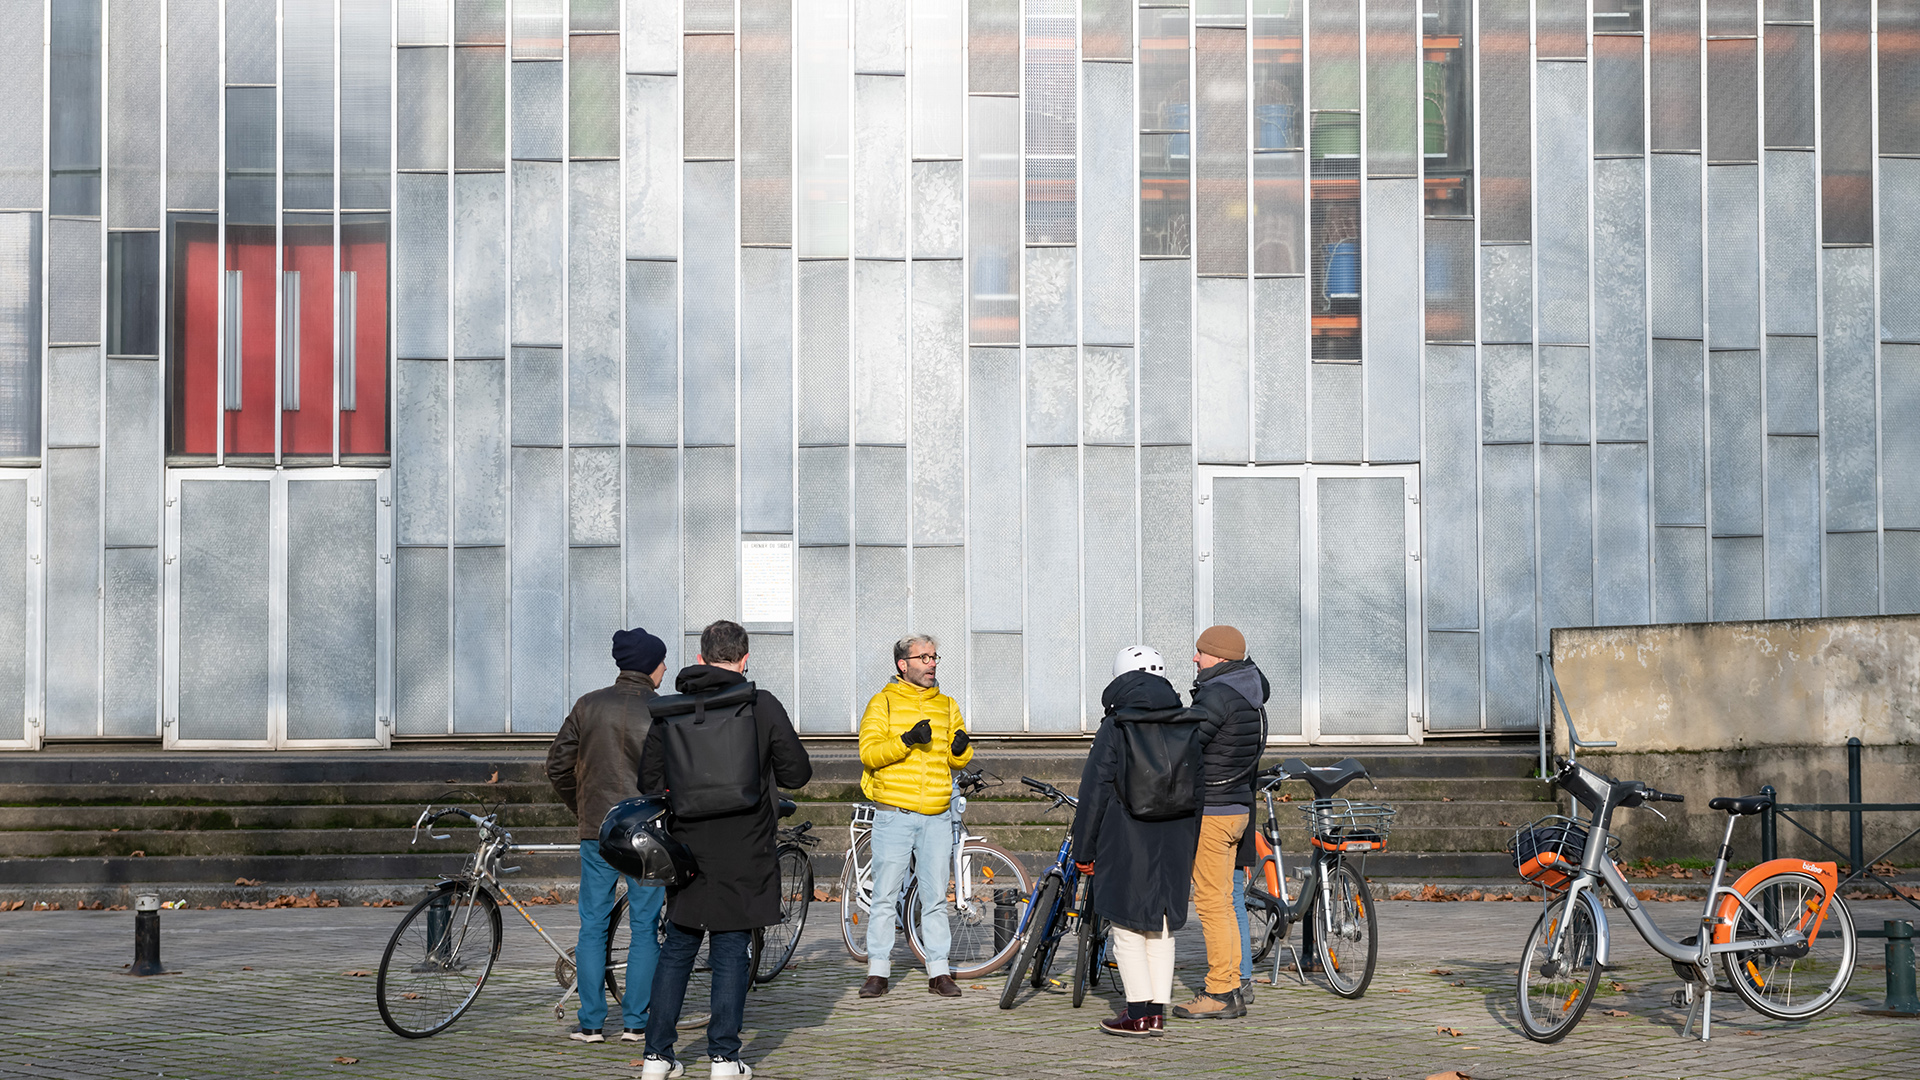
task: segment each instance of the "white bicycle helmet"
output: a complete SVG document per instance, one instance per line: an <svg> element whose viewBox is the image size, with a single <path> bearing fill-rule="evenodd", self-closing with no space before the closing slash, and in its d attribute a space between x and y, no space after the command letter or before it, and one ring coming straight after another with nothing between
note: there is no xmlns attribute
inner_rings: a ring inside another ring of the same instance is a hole
<svg viewBox="0 0 1920 1080"><path fill-rule="evenodd" d="M1140 670L1165 677L1166 668L1163 657L1156 649L1144 646L1130 646L1119 651L1115 658L1113 666L1113 678L1131 671Z"/></svg>

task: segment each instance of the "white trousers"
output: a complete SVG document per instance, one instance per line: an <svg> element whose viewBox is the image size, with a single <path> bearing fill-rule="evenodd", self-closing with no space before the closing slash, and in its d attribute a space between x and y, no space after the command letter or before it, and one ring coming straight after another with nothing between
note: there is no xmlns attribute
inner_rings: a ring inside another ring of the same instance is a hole
<svg viewBox="0 0 1920 1080"><path fill-rule="evenodd" d="M1143 933L1115 925L1111 927L1112 955L1118 968L1127 1000L1134 1002L1156 1002L1164 1005L1170 1002L1174 976L1174 939L1163 917L1163 928L1158 932Z"/></svg>

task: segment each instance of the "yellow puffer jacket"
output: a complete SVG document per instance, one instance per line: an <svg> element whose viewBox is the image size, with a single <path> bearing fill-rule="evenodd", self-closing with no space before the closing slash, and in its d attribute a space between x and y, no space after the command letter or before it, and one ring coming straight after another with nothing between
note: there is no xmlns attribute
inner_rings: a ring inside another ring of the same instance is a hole
<svg viewBox="0 0 1920 1080"><path fill-rule="evenodd" d="M951 770L965 766L972 759L972 747L957 755L949 752L954 734L966 728L956 701L936 688L917 687L896 677L869 701L860 725L860 756L863 767L862 790L868 798L880 804L924 814L941 814L948 808L952 789ZM923 719L929 719L932 737L928 744L909 747L900 738Z"/></svg>

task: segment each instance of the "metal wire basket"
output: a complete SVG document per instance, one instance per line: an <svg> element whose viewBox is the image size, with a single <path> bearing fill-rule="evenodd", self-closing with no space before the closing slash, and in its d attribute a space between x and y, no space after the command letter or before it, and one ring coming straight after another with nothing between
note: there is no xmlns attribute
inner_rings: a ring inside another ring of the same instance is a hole
<svg viewBox="0 0 1920 1080"><path fill-rule="evenodd" d="M850 824L854 829L871 829L876 817L877 808L875 804L869 803L856 803L852 805Z"/></svg>
<svg viewBox="0 0 1920 1080"><path fill-rule="evenodd" d="M1517 829L1507 851L1512 858L1514 866L1522 878L1550 890L1558 890L1565 887L1584 860L1589 838L1588 826L1577 819L1563 815L1548 815ZM1616 859L1620 844L1619 838L1609 836L1607 856Z"/></svg>
<svg viewBox="0 0 1920 1080"><path fill-rule="evenodd" d="M1360 853L1384 850L1396 809L1385 805L1341 799L1317 799L1301 806L1313 844L1325 850Z"/></svg>

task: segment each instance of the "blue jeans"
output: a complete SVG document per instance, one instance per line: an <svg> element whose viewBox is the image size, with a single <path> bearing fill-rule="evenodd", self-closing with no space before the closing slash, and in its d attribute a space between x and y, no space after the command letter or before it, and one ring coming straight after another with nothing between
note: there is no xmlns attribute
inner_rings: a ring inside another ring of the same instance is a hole
<svg viewBox="0 0 1920 1080"><path fill-rule="evenodd" d="M922 943L926 951L926 970L930 979L949 974L950 929L946 896L951 870L953 834L950 812L927 815L882 805L878 806L871 835L873 895L866 936L870 976L889 977L896 922L896 906L911 863L917 867Z"/></svg>
<svg viewBox="0 0 1920 1080"><path fill-rule="evenodd" d="M709 955L712 968L711 1015L707 1028L708 1056L738 1061L741 1045L740 1034L750 977L751 930L711 932ZM668 922L652 987L652 1006L647 1017L645 1054L672 1060L687 984L704 931Z"/></svg>
<svg viewBox="0 0 1920 1080"><path fill-rule="evenodd" d="M1242 950L1240 977L1242 985L1252 980L1252 953L1248 911L1246 903L1246 891L1251 876L1248 868L1236 867L1233 873L1232 906L1240 931Z"/></svg>
<svg viewBox="0 0 1920 1080"><path fill-rule="evenodd" d="M582 840L581 845L581 878L578 906L580 922L575 955L580 992L578 1023L583 1030L600 1030L608 1014L605 987L609 923L621 874L602 859L598 840ZM628 879L630 941L627 958L626 981L621 1001L624 1026L639 1031L646 1027L653 973L660 952L655 928L664 898L664 888L638 886Z"/></svg>

